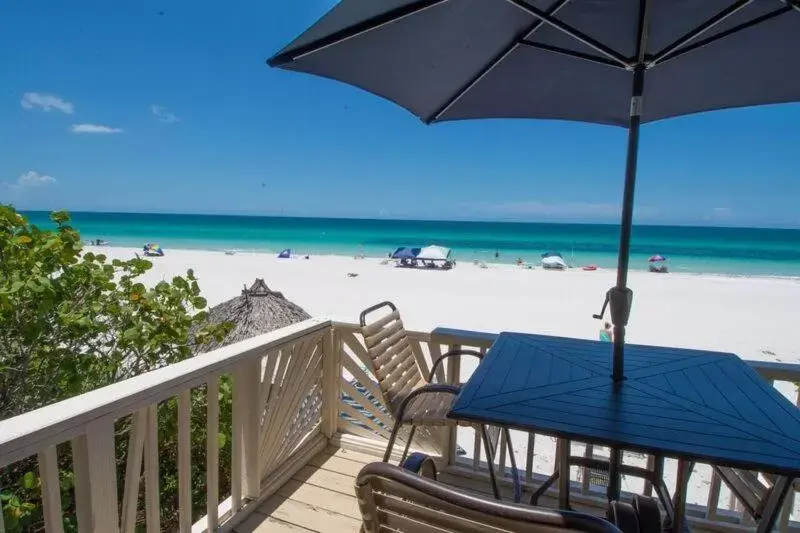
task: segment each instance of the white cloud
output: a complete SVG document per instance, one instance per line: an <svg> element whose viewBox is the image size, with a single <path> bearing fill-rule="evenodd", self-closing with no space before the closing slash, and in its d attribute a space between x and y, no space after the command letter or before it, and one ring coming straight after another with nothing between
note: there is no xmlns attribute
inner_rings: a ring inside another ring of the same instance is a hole
<svg viewBox="0 0 800 533"><path fill-rule="evenodd" d="M71 132L76 133L103 134L123 133L123 129L101 125L89 124L73 124L70 129Z"/></svg>
<svg viewBox="0 0 800 533"><path fill-rule="evenodd" d="M39 108L46 112L53 110L57 110L69 114L74 113L74 105L55 95L45 94L33 92L28 92L23 95L21 102L22 107L29 110Z"/></svg>
<svg viewBox="0 0 800 533"><path fill-rule="evenodd" d="M733 220L733 210L729 207L715 207L706 215L702 217L702 220L707 221L713 223L722 223L729 222Z"/></svg>
<svg viewBox="0 0 800 533"><path fill-rule="evenodd" d="M154 104L150 106L151 113L160 121L166 123L174 123L180 121L180 118L171 112L169 112L165 107L158 105Z"/></svg>
<svg viewBox="0 0 800 533"><path fill-rule="evenodd" d="M22 187L38 187L53 184L57 182L56 178L48 175L42 175L35 171L31 170L19 176L16 184Z"/></svg>

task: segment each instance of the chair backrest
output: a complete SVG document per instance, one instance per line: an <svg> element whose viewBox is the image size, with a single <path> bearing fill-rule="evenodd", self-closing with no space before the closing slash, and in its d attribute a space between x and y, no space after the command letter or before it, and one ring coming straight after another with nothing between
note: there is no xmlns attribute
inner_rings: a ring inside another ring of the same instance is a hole
<svg viewBox="0 0 800 533"><path fill-rule="evenodd" d="M416 361L411 344L397 308L390 302L382 302L363 311L360 316L361 329L372 366L371 370L375 376L384 396L383 400L390 408L393 414L397 412L399 404L405 396L425 382ZM367 323L368 315L381 317ZM379 314L379 310L388 311L388 314Z"/></svg>
<svg viewBox="0 0 800 533"><path fill-rule="evenodd" d="M576 512L558 511L486 499L459 491L441 483L427 479L386 463L370 463L361 470L356 481L356 491L362 516L365 533L377 533L385 531L395 531L401 533L415 533L425 531L436 531L442 533L534 533L561 533L574 532L597 533L622 533L614 525L600 518Z"/></svg>

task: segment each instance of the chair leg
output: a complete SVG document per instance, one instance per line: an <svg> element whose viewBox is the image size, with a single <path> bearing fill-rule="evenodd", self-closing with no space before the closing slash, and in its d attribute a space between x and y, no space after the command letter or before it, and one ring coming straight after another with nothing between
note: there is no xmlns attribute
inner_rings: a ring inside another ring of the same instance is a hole
<svg viewBox="0 0 800 533"><path fill-rule="evenodd" d="M383 461L384 462L388 463L391 456L391 453L398 433L402 425L402 423L399 418L395 423L394 427L390 436L384 456Z"/></svg>
<svg viewBox="0 0 800 533"><path fill-rule="evenodd" d="M521 500L522 494L522 488L519 471L518 472L514 450L512 444L510 430L506 427L503 428L505 435L506 441L511 467L512 474L514 477L513 481L514 485L514 502L518 504Z"/></svg>
<svg viewBox="0 0 800 533"><path fill-rule="evenodd" d="M416 426L412 425L410 430L404 450L400 460L400 465L402 466L408 454L412 440L416 430Z"/></svg>
<svg viewBox="0 0 800 533"><path fill-rule="evenodd" d="M493 466L493 459L494 461L493 453L485 425L481 425L482 436L486 450L487 462L494 498L498 500L501 499L497 483Z"/></svg>

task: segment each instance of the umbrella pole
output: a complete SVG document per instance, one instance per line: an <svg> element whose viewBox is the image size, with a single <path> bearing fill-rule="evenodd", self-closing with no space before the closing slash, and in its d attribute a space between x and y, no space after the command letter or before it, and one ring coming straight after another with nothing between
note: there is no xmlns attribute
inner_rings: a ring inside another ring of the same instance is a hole
<svg viewBox="0 0 800 533"><path fill-rule="evenodd" d="M613 381L620 381L624 379L624 353L625 333L631 308L633 292L627 287L627 278L629 263L635 186L637 166L641 111L645 66L640 64L635 67L634 72L628 135L626 169L624 187L616 286L610 290L608 295L614 332L612 372Z"/></svg>

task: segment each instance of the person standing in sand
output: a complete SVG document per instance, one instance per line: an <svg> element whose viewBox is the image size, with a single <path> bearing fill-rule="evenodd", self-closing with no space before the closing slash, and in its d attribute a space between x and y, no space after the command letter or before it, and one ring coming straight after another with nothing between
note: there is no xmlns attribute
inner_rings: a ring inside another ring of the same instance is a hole
<svg viewBox="0 0 800 533"><path fill-rule="evenodd" d="M603 328L599 332L599 340L603 342L613 342L613 332L611 324L609 322L605 322Z"/></svg>

